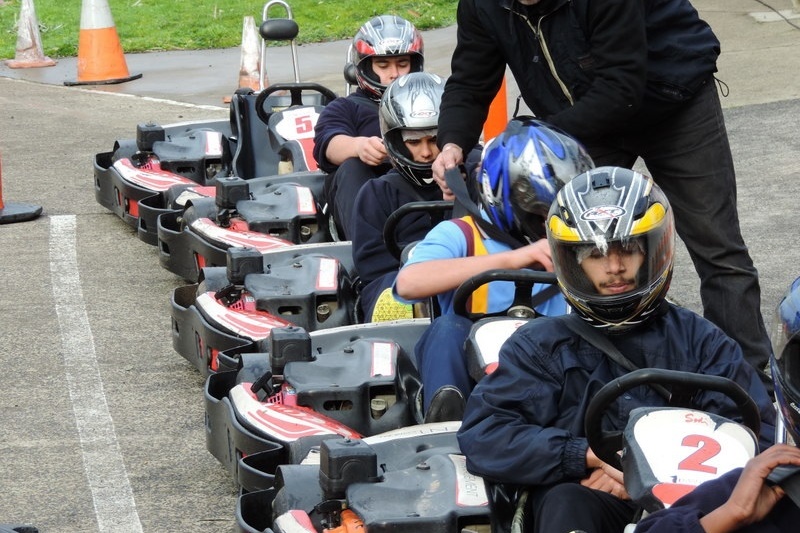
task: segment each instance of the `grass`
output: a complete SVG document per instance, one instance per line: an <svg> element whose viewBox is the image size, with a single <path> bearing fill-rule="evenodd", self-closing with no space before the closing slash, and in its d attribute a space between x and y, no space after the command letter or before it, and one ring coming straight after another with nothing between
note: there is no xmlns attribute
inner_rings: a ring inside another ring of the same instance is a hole
<svg viewBox="0 0 800 533"><path fill-rule="evenodd" d="M249 0L108 0L108 5L124 51L130 53L154 51L225 48L240 46L241 42L243 16L252 15L259 24L265 2ZM297 43L319 42L351 38L362 23L373 16L387 13L399 15L411 21L422 31L454 24L457 0L291 0L289 4L300 29ZM43 53L52 58L77 56L82 2L75 0L32 0L39 25ZM0 0L0 59L10 59L15 57L18 33L17 23L21 10L22 0ZM269 9L269 18L285 17L285 10L278 4Z"/></svg>

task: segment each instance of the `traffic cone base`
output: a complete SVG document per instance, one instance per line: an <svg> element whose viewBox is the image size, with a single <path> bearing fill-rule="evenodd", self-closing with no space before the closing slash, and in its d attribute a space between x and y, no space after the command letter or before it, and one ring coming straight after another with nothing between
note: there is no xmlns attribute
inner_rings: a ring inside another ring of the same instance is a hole
<svg viewBox="0 0 800 533"><path fill-rule="evenodd" d="M0 207L0 224L5 224L9 223L22 222L32 220L40 216L42 212L42 207L30 204L17 203L11 202L13 203L5 203L1 209Z"/></svg>
<svg viewBox="0 0 800 533"><path fill-rule="evenodd" d="M34 68L54 66L57 62L44 55L39 31L38 22L32 0L23 0L18 21L18 34L16 48L15 59L5 61L6 65L11 68Z"/></svg>
<svg viewBox="0 0 800 533"><path fill-rule="evenodd" d="M81 24L78 46L78 75L76 81L64 81L66 86L82 85L115 84L141 78L142 74L129 74L119 37L106 1L84 1L82 5Z"/></svg>

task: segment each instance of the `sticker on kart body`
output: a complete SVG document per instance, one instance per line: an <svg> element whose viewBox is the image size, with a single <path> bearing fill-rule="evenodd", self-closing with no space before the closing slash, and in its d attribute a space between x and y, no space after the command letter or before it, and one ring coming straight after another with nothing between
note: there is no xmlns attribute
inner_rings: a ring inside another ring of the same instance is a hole
<svg viewBox="0 0 800 533"><path fill-rule="evenodd" d="M371 377L379 376L388 377L393 377L395 373L397 347L395 343L391 342L372 342L372 358Z"/></svg>
<svg viewBox="0 0 800 533"><path fill-rule="evenodd" d="M210 319L221 327L237 335L254 340L262 340L269 336L271 330L277 327L291 326L292 323L265 312L253 311L234 311L216 301L213 290L199 295L194 302Z"/></svg>
<svg viewBox="0 0 800 533"><path fill-rule="evenodd" d="M205 137L205 149L204 153L207 158L212 157L221 157L223 152L222 145L222 133L218 131L204 131Z"/></svg>
<svg viewBox="0 0 800 533"><path fill-rule="evenodd" d="M130 159L124 158L114 162L113 167L124 180L139 187L158 192L163 192L176 185L195 184L196 182L171 172L165 171L160 168L160 163L153 161L147 164L147 167L138 167L134 166Z"/></svg>
<svg viewBox="0 0 800 533"><path fill-rule="evenodd" d="M480 477L470 473L466 467L466 459L464 455L449 454L448 456L455 468L456 478L456 505L463 507L479 507L488 506L488 498L486 491L484 480Z"/></svg>
<svg viewBox="0 0 800 533"><path fill-rule="evenodd" d="M298 187L296 188L298 199L298 205L297 210L299 215L313 215L317 214L316 203L310 188L306 187Z"/></svg>
<svg viewBox="0 0 800 533"><path fill-rule="evenodd" d="M316 289L320 291L336 291L338 284L339 261L334 258L321 258L319 262L319 268L316 283Z"/></svg>
<svg viewBox="0 0 800 533"><path fill-rule="evenodd" d="M292 242L262 233L249 231L232 231L217 225L208 218L201 218L194 221L190 224L190 228L195 232L211 240L226 244L232 247L247 247L254 248L262 253L287 246L293 246Z"/></svg>
<svg viewBox="0 0 800 533"><path fill-rule="evenodd" d="M191 187L182 191L176 199L174 203L177 205L185 208L188 201L200 198L213 198L216 194L216 188L211 186L200 186L198 187Z"/></svg>
<svg viewBox="0 0 800 533"><path fill-rule="evenodd" d="M479 326L474 333L475 342L478 348L478 352L482 358L481 367L485 369L487 374L491 373L496 367L499 360L499 353L500 349L504 343L518 328L527 323L527 320L521 320L510 319L506 320L495 320L489 321Z"/></svg>
<svg viewBox="0 0 800 533"><path fill-rule="evenodd" d="M346 438L360 439L361 435L348 427L332 419L305 407L284 405L279 403L272 404L260 402L250 390L250 383L242 383L233 387L229 394L232 403L239 417L264 434L277 438L284 442L292 442L305 437L324 435L339 435Z"/></svg>

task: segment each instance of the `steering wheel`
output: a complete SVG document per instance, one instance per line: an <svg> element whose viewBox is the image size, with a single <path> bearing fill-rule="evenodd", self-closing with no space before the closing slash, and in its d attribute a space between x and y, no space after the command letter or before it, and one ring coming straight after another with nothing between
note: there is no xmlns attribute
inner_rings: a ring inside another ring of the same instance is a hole
<svg viewBox="0 0 800 533"><path fill-rule="evenodd" d="M456 289L453 299L453 310L457 314L475 321L488 316L501 316L505 315L517 318L531 318L535 316L534 308L542 302L533 303L536 296L531 294L535 283L542 283L556 285L557 281L555 273L525 269L496 269L483 272L466 280ZM467 311L467 303L473 292L482 286L493 281L506 281L513 282L515 286L514 300L509 308L499 313L472 313Z"/></svg>
<svg viewBox="0 0 800 533"><path fill-rule="evenodd" d="M400 221L409 214L424 212L432 215L439 214L443 215L453 208L453 201L418 201L406 203L390 214L384 225L383 234L383 238L386 246L391 255L397 259L401 260L403 250L397 240L396 231ZM407 245L411 243L403 243Z"/></svg>
<svg viewBox="0 0 800 533"><path fill-rule="evenodd" d="M744 389L735 382L725 377L654 368L646 368L633 371L610 382L601 388L589 403L585 417L585 431L589 446L600 460L620 470L622 469L618 451L622 449L622 431L603 431L602 426L603 415L612 403L630 389L644 385L658 384L668 387L671 391L670 406L692 408L690 399L700 391L715 391L726 395L736 404L744 425L758 435L760 428L760 415L757 405Z"/></svg>
<svg viewBox="0 0 800 533"><path fill-rule="evenodd" d="M290 104L282 107L287 107L307 105L302 98L304 93L316 93L320 95L320 102L314 105L320 105L325 106L337 97L337 94L331 90L317 83L309 82L296 82L292 83L279 83L273 84L263 89L258 95L255 102L255 107L258 117L267 125L269 121L269 117L276 111L268 101L269 97L280 91L288 91L291 98Z"/></svg>

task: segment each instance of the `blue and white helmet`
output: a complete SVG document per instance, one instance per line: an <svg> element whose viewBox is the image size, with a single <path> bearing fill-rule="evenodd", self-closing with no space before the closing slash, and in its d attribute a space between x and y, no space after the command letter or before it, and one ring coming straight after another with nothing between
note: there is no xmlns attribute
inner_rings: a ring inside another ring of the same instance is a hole
<svg viewBox="0 0 800 533"><path fill-rule="evenodd" d="M525 117L512 120L501 134L488 142L483 151L480 171L477 176L481 202L492 223L518 239L533 242L546 236L544 224L551 205L561 187L575 176L595 167L592 160L584 148L574 139L564 132L537 119Z"/></svg>
<svg viewBox="0 0 800 533"><path fill-rule="evenodd" d="M775 387L775 395L783 424L790 439L785 442L800 446L800 278L796 278L777 307L775 319L773 322L775 330L772 336L773 354L771 358L771 371Z"/></svg>

